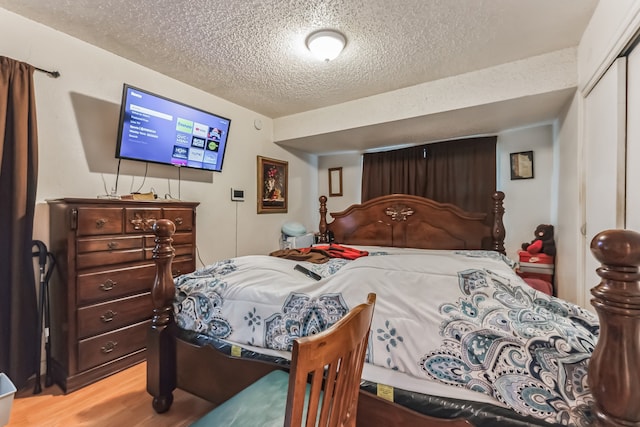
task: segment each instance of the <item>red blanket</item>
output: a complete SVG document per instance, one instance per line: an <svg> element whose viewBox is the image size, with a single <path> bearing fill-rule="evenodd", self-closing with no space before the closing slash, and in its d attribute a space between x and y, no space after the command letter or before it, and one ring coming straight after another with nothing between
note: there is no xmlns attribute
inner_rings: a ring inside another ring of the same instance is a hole
<svg viewBox="0 0 640 427"><path fill-rule="evenodd" d="M309 252L313 250L319 250L327 253L330 257L335 258L340 258L352 260L364 256L368 256L368 252L349 247L336 244L330 244L328 245L323 245L300 249L301 252Z"/></svg>

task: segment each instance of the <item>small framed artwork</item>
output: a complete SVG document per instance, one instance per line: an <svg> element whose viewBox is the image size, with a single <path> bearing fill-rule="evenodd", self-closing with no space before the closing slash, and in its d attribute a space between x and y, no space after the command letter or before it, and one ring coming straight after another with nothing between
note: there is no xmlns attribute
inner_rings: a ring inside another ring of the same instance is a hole
<svg viewBox="0 0 640 427"><path fill-rule="evenodd" d="M337 167L328 169L329 183L329 196L343 196L342 177L342 167Z"/></svg>
<svg viewBox="0 0 640 427"><path fill-rule="evenodd" d="M257 213L287 213L288 189L288 162L260 156L257 156Z"/></svg>
<svg viewBox="0 0 640 427"><path fill-rule="evenodd" d="M526 151L524 152L510 153L511 180L525 179L529 179L534 178L534 164L533 151Z"/></svg>

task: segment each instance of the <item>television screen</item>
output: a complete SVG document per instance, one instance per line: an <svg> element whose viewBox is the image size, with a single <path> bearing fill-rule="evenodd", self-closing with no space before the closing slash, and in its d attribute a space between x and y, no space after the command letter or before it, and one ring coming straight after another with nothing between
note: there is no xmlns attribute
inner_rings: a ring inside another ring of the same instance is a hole
<svg viewBox="0 0 640 427"><path fill-rule="evenodd" d="M116 158L129 159L221 172L231 120L163 97L125 84L123 90L116 154Z"/></svg>

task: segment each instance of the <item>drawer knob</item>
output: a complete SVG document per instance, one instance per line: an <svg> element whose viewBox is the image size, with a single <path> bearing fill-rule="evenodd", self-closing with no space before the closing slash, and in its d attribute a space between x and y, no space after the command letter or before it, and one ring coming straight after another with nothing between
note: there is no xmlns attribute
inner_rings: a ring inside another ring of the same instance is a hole
<svg viewBox="0 0 640 427"><path fill-rule="evenodd" d="M178 224L178 226L182 225L184 221L182 217L176 217L174 221L177 226Z"/></svg>
<svg viewBox="0 0 640 427"><path fill-rule="evenodd" d="M98 287L104 291L109 291L113 289L117 284L118 283L111 280L112 279L108 279Z"/></svg>
<svg viewBox="0 0 640 427"><path fill-rule="evenodd" d="M107 244L109 250L113 250L117 248L118 248L119 244L116 242L112 241Z"/></svg>
<svg viewBox="0 0 640 427"><path fill-rule="evenodd" d="M104 227L104 226L107 222L107 220L102 218L101 218L96 221L96 228L100 229Z"/></svg>
<svg viewBox="0 0 640 427"><path fill-rule="evenodd" d="M112 341L110 341L105 344L105 345L101 347L101 350L103 354L107 354L115 350L116 346L117 346L118 342Z"/></svg>
<svg viewBox="0 0 640 427"><path fill-rule="evenodd" d="M112 321L118 313L111 310L109 310L103 314L100 318L102 322L107 323Z"/></svg>

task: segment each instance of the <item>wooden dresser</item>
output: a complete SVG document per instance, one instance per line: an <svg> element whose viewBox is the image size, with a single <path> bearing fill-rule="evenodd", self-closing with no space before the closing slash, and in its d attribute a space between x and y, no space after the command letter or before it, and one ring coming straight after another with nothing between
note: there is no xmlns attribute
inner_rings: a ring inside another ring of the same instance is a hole
<svg viewBox="0 0 640 427"><path fill-rule="evenodd" d="M50 283L50 316L51 370L54 381L66 392L70 392L144 360L147 335L153 308L150 292L155 275L155 266L151 256L154 246L153 225L158 218L169 218L177 225L174 237L175 258L172 269L174 276L193 271L195 267L196 243L195 210L198 203L171 201L133 201L66 198L48 201L50 213L50 238L49 249L56 257L57 265Z"/></svg>

